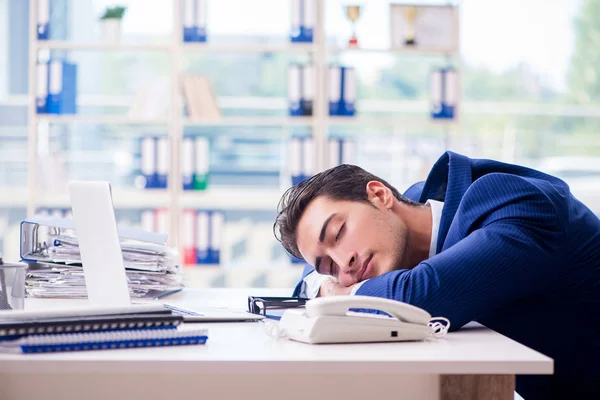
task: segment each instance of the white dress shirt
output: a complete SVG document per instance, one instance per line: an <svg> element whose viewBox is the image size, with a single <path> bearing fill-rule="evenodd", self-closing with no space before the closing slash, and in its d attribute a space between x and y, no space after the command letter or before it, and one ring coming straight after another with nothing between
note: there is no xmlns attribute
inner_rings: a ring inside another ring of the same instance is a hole
<svg viewBox="0 0 600 400"><path fill-rule="evenodd" d="M430 243L429 258L437 254L437 244L440 224L444 203L436 200L429 200L425 203L430 205L432 217L432 230ZM312 299L317 297L318 293L323 282L328 279L335 279L334 277L327 275L323 275L314 271L305 276L303 287L299 296ZM354 285L350 294L355 295L357 291L367 279Z"/></svg>

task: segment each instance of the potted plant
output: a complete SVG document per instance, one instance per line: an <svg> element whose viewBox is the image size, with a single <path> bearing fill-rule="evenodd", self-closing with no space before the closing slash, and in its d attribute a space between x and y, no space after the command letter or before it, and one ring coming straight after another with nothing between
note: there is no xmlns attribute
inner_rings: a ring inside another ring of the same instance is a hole
<svg viewBox="0 0 600 400"><path fill-rule="evenodd" d="M103 14L100 18L102 29L102 36L104 40L108 42L117 43L120 41L121 33L121 23L127 7L119 6L114 7L107 7Z"/></svg>

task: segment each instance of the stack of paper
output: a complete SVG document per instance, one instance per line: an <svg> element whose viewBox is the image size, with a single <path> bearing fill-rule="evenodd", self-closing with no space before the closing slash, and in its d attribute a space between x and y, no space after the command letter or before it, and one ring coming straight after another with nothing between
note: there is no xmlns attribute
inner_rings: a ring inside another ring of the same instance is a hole
<svg viewBox="0 0 600 400"><path fill-rule="evenodd" d="M35 297L85 298L87 294L78 241L72 230L68 228L64 219L56 219L53 229L40 225L33 236L37 237L37 244L30 244L30 226L35 226L35 221L27 221L22 226L21 236L24 244L22 258L26 261L37 261L30 266L26 280L27 295ZM162 294L178 290L183 287L183 276L181 268L177 263L177 254L175 250L163 244L130 239L121 237L120 242L131 297L156 297Z"/></svg>

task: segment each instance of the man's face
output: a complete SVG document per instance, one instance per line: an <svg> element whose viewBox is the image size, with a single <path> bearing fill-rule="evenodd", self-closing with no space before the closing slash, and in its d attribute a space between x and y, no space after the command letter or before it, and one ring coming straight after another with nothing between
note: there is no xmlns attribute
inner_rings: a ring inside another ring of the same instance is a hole
<svg viewBox="0 0 600 400"><path fill-rule="evenodd" d="M301 254L308 263L314 266L320 274L332 275L345 287L399 268L405 252L406 240L406 227L398 217L375 198L372 204L350 201L338 201L320 196L310 202L299 222L297 229L297 244Z"/></svg>

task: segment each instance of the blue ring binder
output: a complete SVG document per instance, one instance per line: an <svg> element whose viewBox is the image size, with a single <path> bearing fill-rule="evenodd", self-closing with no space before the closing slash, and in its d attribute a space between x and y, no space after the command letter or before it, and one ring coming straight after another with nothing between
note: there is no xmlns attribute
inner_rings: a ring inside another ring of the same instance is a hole
<svg viewBox="0 0 600 400"><path fill-rule="evenodd" d="M25 354L56 352L82 351L147 347L155 347L205 344L208 338L207 329L198 329L194 330L167 330L163 331L149 330L139 330L123 332L112 332L50 335L40 335L32 336L15 341L11 344ZM10 347L3 344L4 348Z"/></svg>

